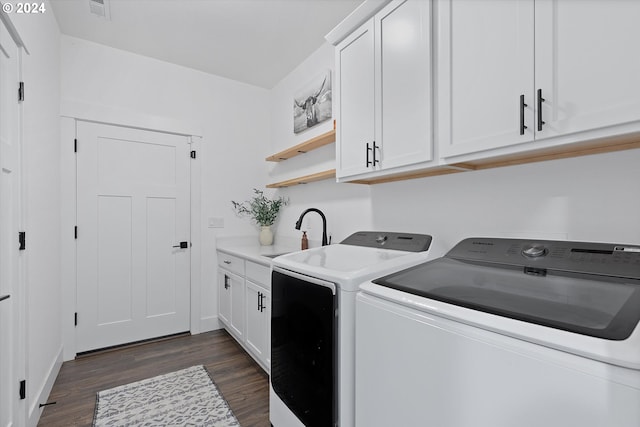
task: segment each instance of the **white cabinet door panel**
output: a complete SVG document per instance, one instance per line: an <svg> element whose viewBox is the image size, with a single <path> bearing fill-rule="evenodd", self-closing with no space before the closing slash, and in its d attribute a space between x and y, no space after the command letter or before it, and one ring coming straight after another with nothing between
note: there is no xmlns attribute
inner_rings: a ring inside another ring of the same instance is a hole
<svg viewBox="0 0 640 427"><path fill-rule="evenodd" d="M223 270L218 270L218 314L220 319L225 325L230 326L231 322L231 293L229 281L230 282L229 273Z"/></svg>
<svg viewBox="0 0 640 427"><path fill-rule="evenodd" d="M376 105L379 110L380 119L376 121L377 146L381 146L380 160L382 169L387 169L432 160L431 67L431 1L406 1L392 3L375 16L376 40L380 53L376 59L377 66L376 71Z"/></svg>
<svg viewBox="0 0 640 427"><path fill-rule="evenodd" d="M534 136L533 116L534 106L533 92L534 86L534 1L502 1L447 0L439 3L439 50L438 55L439 87L440 91L438 109L440 127L439 132L441 155L445 157L531 141ZM526 127L524 135L520 135L520 95L525 95L524 123Z"/></svg>
<svg viewBox="0 0 640 427"><path fill-rule="evenodd" d="M374 29L372 19L336 47L336 83L338 93L337 118L338 122L336 143L338 164L337 171L337 177L352 175L370 170L366 163L367 149L367 143L372 147L374 139Z"/></svg>
<svg viewBox="0 0 640 427"><path fill-rule="evenodd" d="M269 328L270 316L268 309L270 305L269 293L262 287L247 280L246 283L246 314L247 318L246 327L246 344L249 349L255 356L259 360L266 366L269 366L267 361L270 345L268 333Z"/></svg>
<svg viewBox="0 0 640 427"><path fill-rule="evenodd" d="M229 325L233 334L242 342L244 336L245 330L245 278L237 276L233 274L229 274L229 283L231 294L231 306L230 321Z"/></svg>
<svg viewBox="0 0 640 427"><path fill-rule="evenodd" d="M640 56L636 52L640 36L640 2L623 0L599 1L563 1L537 0L536 5L536 33L535 54L536 90L541 89L544 100L542 104L542 119L545 123L536 138L548 137L640 120Z"/></svg>

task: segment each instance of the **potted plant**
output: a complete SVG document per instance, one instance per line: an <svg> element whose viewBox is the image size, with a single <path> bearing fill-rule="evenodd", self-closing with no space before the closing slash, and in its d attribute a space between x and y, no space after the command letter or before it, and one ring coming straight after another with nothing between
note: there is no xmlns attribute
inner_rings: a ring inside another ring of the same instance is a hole
<svg viewBox="0 0 640 427"><path fill-rule="evenodd" d="M249 216L261 229L259 238L261 245L271 245L273 242L273 234L271 227L276 220L281 208L288 204L288 200L282 197L271 199L265 196L263 191L254 188L253 190L255 195L249 201L241 202L231 201L236 214L240 216Z"/></svg>

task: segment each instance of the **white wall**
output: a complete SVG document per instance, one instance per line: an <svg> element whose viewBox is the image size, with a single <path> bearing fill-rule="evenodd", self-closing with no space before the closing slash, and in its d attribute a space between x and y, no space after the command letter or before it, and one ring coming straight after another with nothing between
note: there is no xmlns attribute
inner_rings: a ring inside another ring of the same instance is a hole
<svg viewBox="0 0 640 427"><path fill-rule="evenodd" d="M582 241L596 241L614 243L640 243L640 196L638 190L640 179L640 149L620 152L596 155L441 176L374 186L372 196L375 227L381 229L401 225L406 231L426 233L434 236L433 255L442 255L464 237L487 236L563 239Z"/></svg>
<svg viewBox="0 0 640 427"><path fill-rule="evenodd" d="M337 184L333 179L313 183L285 188L269 194L282 195L289 198L290 203L282 212L277 226L276 237L300 239L302 233L294 228L296 220L306 208L314 207L323 211L327 218L328 234L332 235L333 243L337 243L355 231L369 229L371 224L370 187L356 184ZM262 158L296 145L333 128L333 120L328 120L296 135L293 131L293 95L326 69L334 70L334 47L325 43L271 90L271 145L266 145ZM268 183L277 182L326 170L335 168L335 143L281 162L267 164L268 172ZM311 247L319 244L322 233L322 225L319 215L310 212L305 218L302 230L307 229Z"/></svg>
<svg viewBox="0 0 640 427"><path fill-rule="evenodd" d="M202 286L200 291L202 331L217 326L217 292L215 284L215 237L229 235L247 235L255 232L253 225L233 214L230 201L249 196L252 187L260 188L266 181L264 159L258 147L268 144L269 134L268 91L266 90L168 63L62 35L62 81L63 105L73 102L98 106L112 110L150 117L159 123L195 123L202 133L202 148L197 160L201 166L202 210L201 220L202 236ZM209 217L223 217L225 227L220 229L207 228Z"/></svg>
<svg viewBox="0 0 640 427"><path fill-rule="evenodd" d="M26 333L27 425L36 425L41 411L37 404L45 402L61 362L60 293L60 195L59 132L59 99L60 59L59 30L48 0L45 4L46 13L25 15L12 14L11 19L30 54L22 57L22 79L25 83L25 100L23 104L23 161L25 184L23 204L26 216L24 226L27 233L26 250L26 277L27 299Z"/></svg>

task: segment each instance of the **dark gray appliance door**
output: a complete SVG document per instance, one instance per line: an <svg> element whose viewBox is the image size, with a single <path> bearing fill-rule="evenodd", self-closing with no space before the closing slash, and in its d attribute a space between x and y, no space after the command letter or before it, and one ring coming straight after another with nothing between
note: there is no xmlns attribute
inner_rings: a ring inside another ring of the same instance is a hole
<svg viewBox="0 0 640 427"><path fill-rule="evenodd" d="M298 274L273 271L272 276L271 355L271 384L276 394L299 419L307 427L334 426L337 421L337 318L338 301L335 285Z"/></svg>

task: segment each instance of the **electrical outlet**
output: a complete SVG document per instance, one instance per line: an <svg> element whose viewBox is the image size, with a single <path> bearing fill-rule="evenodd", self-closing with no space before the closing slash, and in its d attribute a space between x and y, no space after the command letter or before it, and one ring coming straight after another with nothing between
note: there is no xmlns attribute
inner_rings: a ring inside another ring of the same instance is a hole
<svg viewBox="0 0 640 427"><path fill-rule="evenodd" d="M208 227L211 228L224 228L224 218L218 217L209 217L208 220Z"/></svg>

